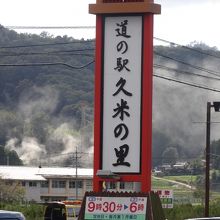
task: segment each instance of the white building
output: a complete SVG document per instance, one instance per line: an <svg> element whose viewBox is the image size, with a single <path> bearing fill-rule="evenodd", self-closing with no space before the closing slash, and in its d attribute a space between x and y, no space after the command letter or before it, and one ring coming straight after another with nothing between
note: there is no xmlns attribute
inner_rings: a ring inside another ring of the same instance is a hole
<svg viewBox="0 0 220 220"><path fill-rule="evenodd" d="M15 166L0 166L0 179L4 180L8 184L15 184L15 188L18 183L25 189L25 197L27 201L37 201L35 202L58 200L64 200L68 198L73 198L82 199L84 195L85 191L92 191L93 183L92 184L93 173L93 169L78 168L76 174L76 169L68 167L63 168L59 167L43 167L41 168L37 167ZM123 182L117 183L113 182L109 182L106 187L112 191L116 190L119 191L133 191L134 185L132 182L128 182L124 183Z"/></svg>

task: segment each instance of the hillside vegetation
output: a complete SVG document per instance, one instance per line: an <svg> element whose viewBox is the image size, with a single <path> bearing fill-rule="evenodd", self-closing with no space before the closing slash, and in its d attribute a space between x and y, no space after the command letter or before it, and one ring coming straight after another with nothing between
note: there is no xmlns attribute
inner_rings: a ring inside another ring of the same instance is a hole
<svg viewBox="0 0 220 220"><path fill-rule="evenodd" d="M0 33L0 143L7 151L15 150L25 164L31 164L48 163L48 156L51 164L62 165L72 165L75 151L77 146L82 153L91 153L93 141L94 55L94 40L77 40L67 36L60 36L54 37L45 32L39 35L27 34L19 34L1 26ZM154 86L153 109L153 165L156 166L166 162L173 163L177 161L192 160L203 157L204 139L205 133L204 126L193 126L192 121L205 121L206 102L218 98L218 93L211 88L220 88L218 79L219 60L220 54L218 50L201 43L193 43L188 46L193 50L176 45L154 46ZM4 156L0 158L0 164L5 164L6 160ZM219 139L217 132L213 132L213 138ZM199 87L198 84L210 88L209 90ZM91 164L85 164L81 161L81 166L91 166ZM189 86L182 83L187 81L193 85ZM68 157L56 157L56 155L68 155ZM85 155L81 154L83 160L85 161ZM169 79L174 79L180 82L175 82ZM193 69L192 65L198 67Z"/></svg>

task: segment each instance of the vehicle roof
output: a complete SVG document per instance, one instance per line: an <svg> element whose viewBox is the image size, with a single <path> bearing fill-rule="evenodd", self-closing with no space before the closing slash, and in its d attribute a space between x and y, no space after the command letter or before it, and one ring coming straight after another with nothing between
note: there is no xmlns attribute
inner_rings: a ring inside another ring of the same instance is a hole
<svg viewBox="0 0 220 220"><path fill-rule="evenodd" d="M62 202L57 201L54 201L50 202L44 202L39 204L47 205L45 206L52 205L50 206L55 205L66 205Z"/></svg>
<svg viewBox="0 0 220 220"><path fill-rule="evenodd" d="M70 201L72 200L67 201L69 200L65 200L63 201L53 201L40 203L40 204L47 205L63 205L68 206L73 205L71 206L76 205L81 205L82 203L82 201L80 200L76 200Z"/></svg>
<svg viewBox="0 0 220 220"><path fill-rule="evenodd" d="M21 217L19 218L23 217L23 219L25 219L24 216L21 212L13 211L4 210L0 210L0 217L8 218L9 217L18 217L16 218Z"/></svg>
<svg viewBox="0 0 220 220"><path fill-rule="evenodd" d="M187 220L220 220L220 217L206 217L202 218L194 218L184 219Z"/></svg>

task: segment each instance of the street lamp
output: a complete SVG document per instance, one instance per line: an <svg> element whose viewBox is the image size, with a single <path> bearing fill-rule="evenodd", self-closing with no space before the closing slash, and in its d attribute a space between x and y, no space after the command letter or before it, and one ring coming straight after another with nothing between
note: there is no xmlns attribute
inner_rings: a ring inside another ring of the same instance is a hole
<svg viewBox="0 0 220 220"><path fill-rule="evenodd" d="M211 107L214 107L215 112L220 112L220 102L213 102L213 104L210 103L212 102L207 102L207 113L206 130L206 164L205 181L205 214L204 212L205 217L209 217L209 197L210 179L210 134L211 116Z"/></svg>

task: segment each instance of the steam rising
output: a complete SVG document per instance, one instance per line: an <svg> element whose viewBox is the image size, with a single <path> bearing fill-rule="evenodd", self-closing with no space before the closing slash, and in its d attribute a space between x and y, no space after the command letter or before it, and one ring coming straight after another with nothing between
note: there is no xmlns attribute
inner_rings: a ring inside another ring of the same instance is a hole
<svg viewBox="0 0 220 220"><path fill-rule="evenodd" d="M21 96L17 114L24 121L23 132L20 139L10 136L6 145L7 149L16 150L21 159L27 164L40 163L50 165L66 165L66 163L76 166L76 152L80 166L92 167L93 157L93 148L92 131L83 130L83 132L74 128L74 118L54 118L50 115L56 110L59 97L59 93L54 89L50 87L39 88L35 86ZM154 78L153 103L153 130L156 132L161 132L171 138L171 144L179 144L191 153L195 155L202 152L205 148L206 110L206 106L207 102L220 101L220 94L216 92L204 90L172 82L157 78ZM155 73L159 75L177 79L181 81L187 81L191 83L204 85L211 88L216 88L220 90L220 81L203 78L187 74L182 74L160 69L155 69ZM195 56L195 60L191 60L190 63L217 71L220 69L220 62L213 58L208 58L202 59ZM155 63L178 69L185 70L194 73L198 73L206 76L209 74L187 67L180 66L176 63L167 61L156 58ZM218 125L212 125L211 131L212 139L219 139L220 137ZM220 121L220 114L212 113L212 121ZM49 125L43 122L48 120L50 121L50 127L44 127ZM29 127L34 121L37 128Z"/></svg>
<svg viewBox="0 0 220 220"><path fill-rule="evenodd" d="M14 138L9 140L6 145L6 148L10 150L15 150L18 154L19 155L21 160L25 161L25 163L30 164L32 164L37 158L41 158L46 152L45 147L44 145L39 144L35 138L25 137L24 138L21 143L22 144L18 144L18 139Z"/></svg>
<svg viewBox="0 0 220 220"><path fill-rule="evenodd" d="M205 146L206 124L206 110L207 102L219 101L220 97L219 93L185 85L157 78L154 78L153 114L153 130L162 132L172 139L172 143L178 144L182 146L190 152L190 155L198 155L204 152ZM183 74L162 70L156 70L155 73L171 78L192 83L196 85L200 84L210 88L220 89L220 81L214 80L210 80L206 78L198 77L191 75ZM188 61L188 63L193 63L198 66L213 70L218 72L219 64L215 59L204 59L202 65L201 62L202 58L196 59ZM182 66L178 69L190 71L192 73L205 75L206 76L212 76L207 73L190 68L186 66ZM219 139L220 137L218 130L212 125L212 139ZM212 121L220 121L220 116L216 113L212 113ZM173 68L173 62L167 62L163 64ZM155 63L159 63L157 59Z"/></svg>
<svg viewBox="0 0 220 220"><path fill-rule="evenodd" d="M23 130L23 134L20 139L12 137L8 140L5 147L10 150L15 150L24 163L30 165L45 165L66 166L68 162L72 165L74 165L76 157L76 153L78 153L78 160L81 158L83 153L87 154L85 160L80 161L80 166L91 166L91 159L92 147L88 147L82 149L81 143L82 139L79 132L74 127L74 120L67 118L53 118L51 115L56 109L59 97L58 92L50 87L39 88L34 86L31 90L23 94L20 98L17 115L24 121ZM43 122L49 120L48 124ZM32 127L33 122L36 127ZM49 125L50 123L50 127L44 127ZM89 157L87 153L87 152L89 152ZM44 142L41 141L42 138Z"/></svg>

